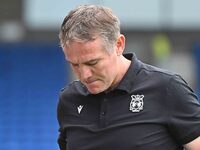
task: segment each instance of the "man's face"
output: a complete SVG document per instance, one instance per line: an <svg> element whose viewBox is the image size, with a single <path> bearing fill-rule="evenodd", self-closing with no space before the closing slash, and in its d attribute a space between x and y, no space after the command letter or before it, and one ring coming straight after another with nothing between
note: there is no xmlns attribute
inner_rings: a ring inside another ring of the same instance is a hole
<svg viewBox="0 0 200 150"><path fill-rule="evenodd" d="M109 53L104 47L101 38L97 38L93 41L85 42L86 43L80 42L73 42L63 48L67 61L71 64L73 71L77 76L82 83L86 86L90 93L95 94L105 91L112 87L117 82L117 66L118 60L117 62L118 57L116 51L117 47L115 46Z"/></svg>

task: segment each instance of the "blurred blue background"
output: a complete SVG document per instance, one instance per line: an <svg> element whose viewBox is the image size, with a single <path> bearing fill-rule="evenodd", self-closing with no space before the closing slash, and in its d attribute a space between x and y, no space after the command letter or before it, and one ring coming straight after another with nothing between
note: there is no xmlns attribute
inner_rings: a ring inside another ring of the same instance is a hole
<svg viewBox="0 0 200 150"><path fill-rule="evenodd" d="M63 62L63 57L60 49L57 43L20 43L6 44L0 43L0 66L1 70L0 77L0 138L0 150L23 149L58 149L56 143L58 126L56 120L56 108L59 90L64 84L66 82L63 77L66 73L64 69L66 67Z"/></svg>
<svg viewBox="0 0 200 150"><path fill-rule="evenodd" d="M58 35L59 29L63 19L71 9L80 4L96 4L111 7L121 20L121 26L122 32L126 37L126 52L134 52L141 59L145 62L176 72L182 76L200 97L200 0L194 0L187 1L177 0L153 0L149 1L143 0L127 0L125 4L123 0L86 0L67 1L63 0L58 1L54 0L49 1L47 0L1 0L0 3L0 150L19 150L26 149L33 150L50 149L54 150L58 149L57 141L58 131L58 125L56 117L56 110L58 99L60 89L75 78L67 64L66 65L62 51L59 45Z"/></svg>

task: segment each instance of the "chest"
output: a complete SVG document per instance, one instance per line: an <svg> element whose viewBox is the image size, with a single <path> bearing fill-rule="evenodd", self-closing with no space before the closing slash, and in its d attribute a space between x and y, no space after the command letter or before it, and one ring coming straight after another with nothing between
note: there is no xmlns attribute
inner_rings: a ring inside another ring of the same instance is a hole
<svg viewBox="0 0 200 150"><path fill-rule="evenodd" d="M71 102L68 106L69 112L66 116L66 126L67 130L66 135L68 143L68 148L74 150L79 149L87 150L94 149L101 150L114 149L118 150L124 149L128 150L137 148L137 150L156 149L163 149L163 144L168 149L175 150L176 145L171 136L168 132L166 127L167 121L167 108L165 108L165 105L161 95L148 93L133 93L129 94L121 93L110 95L103 95L96 97L92 96L87 99L81 99L75 103Z"/></svg>

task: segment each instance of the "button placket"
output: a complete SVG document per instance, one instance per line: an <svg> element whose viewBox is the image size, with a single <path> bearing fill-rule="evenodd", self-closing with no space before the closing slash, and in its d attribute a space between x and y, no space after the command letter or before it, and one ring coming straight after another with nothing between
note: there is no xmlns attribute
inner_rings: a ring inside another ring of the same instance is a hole
<svg viewBox="0 0 200 150"><path fill-rule="evenodd" d="M104 97L101 104L100 117L100 127L105 127L106 125L106 113L107 109L106 111L107 107L107 99L105 98Z"/></svg>

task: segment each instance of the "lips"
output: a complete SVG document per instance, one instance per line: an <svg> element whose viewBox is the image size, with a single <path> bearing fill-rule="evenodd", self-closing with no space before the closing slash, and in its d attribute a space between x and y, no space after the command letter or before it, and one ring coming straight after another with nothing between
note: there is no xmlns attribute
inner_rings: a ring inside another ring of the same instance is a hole
<svg viewBox="0 0 200 150"><path fill-rule="evenodd" d="M87 81L85 82L88 86L89 85L97 81L98 80L94 80L92 81Z"/></svg>
<svg viewBox="0 0 200 150"><path fill-rule="evenodd" d="M93 88L99 86L99 82L97 81L100 81L96 79L94 80L88 80L84 82L87 87L89 88Z"/></svg>
<svg viewBox="0 0 200 150"><path fill-rule="evenodd" d="M98 80L96 79L89 79L83 82L87 83L85 84L90 84Z"/></svg>

